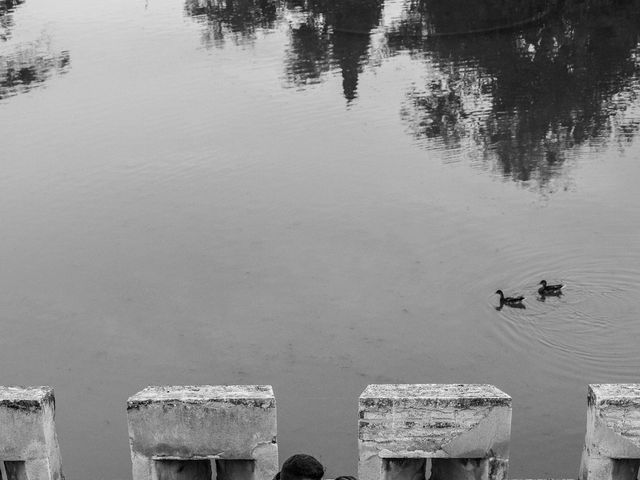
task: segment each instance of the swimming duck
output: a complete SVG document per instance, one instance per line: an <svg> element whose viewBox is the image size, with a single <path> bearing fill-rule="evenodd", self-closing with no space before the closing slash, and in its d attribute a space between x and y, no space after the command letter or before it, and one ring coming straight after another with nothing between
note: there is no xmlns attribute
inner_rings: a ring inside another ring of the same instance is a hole
<svg viewBox="0 0 640 480"><path fill-rule="evenodd" d="M525 297L524 296L512 297L505 297L502 291L503 290L498 290L494 293L500 295L500 302L502 306L503 304L510 305L516 305L521 304Z"/></svg>
<svg viewBox="0 0 640 480"><path fill-rule="evenodd" d="M558 295L563 294L561 290L564 286L563 284L549 285L547 284L546 280L543 280L538 284L542 285L538 290L539 295Z"/></svg>

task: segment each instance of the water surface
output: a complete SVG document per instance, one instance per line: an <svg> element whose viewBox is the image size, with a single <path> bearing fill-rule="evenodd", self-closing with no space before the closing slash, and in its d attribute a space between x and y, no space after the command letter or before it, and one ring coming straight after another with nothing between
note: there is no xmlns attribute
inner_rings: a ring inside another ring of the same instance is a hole
<svg viewBox="0 0 640 480"><path fill-rule="evenodd" d="M299 451L311 452L328 465L328 477L356 473L356 399L368 383L493 383L513 397L512 478L575 477L586 423L586 385L592 382L638 382L640 270L639 148L636 136L640 123L639 2L599 0L554 4L482 2L406 1L128 0L90 1L0 0L0 122L2 129L0 184L0 357L3 384L49 384L57 390L57 424L67 478L130 479L125 398L150 384L273 384L278 400L280 456ZM526 295L525 309L497 308L497 289ZM537 298L537 283L542 279L568 285L562 297Z"/></svg>

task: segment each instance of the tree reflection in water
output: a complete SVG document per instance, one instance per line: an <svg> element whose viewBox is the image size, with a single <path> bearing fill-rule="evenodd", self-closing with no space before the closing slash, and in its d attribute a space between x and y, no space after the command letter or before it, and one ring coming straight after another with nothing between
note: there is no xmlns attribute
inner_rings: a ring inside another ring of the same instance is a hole
<svg viewBox="0 0 640 480"><path fill-rule="evenodd" d="M187 14L202 21L206 24L203 35L203 43L207 46L214 46L219 47L223 46L226 39L231 38L234 43L239 44L254 42L258 29L274 29L278 17L276 1L270 0L186 0L185 9Z"/></svg>
<svg viewBox="0 0 640 480"><path fill-rule="evenodd" d="M70 65L70 58L69 53L65 51L55 54L45 48L42 41L19 45L7 56L0 55L0 99L29 91L35 87L42 85L54 72L62 74L66 72Z"/></svg>
<svg viewBox="0 0 640 480"><path fill-rule="evenodd" d="M383 0L308 0L286 2L286 9L297 14L292 16L297 20L291 23L291 46L288 53L288 59L286 67L287 78L294 86L301 86L319 81L322 74L335 67L339 68L342 75L343 90L346 101L351 101L357 97L358 76L368 61L370 45L370 32L380 24Z"/></svg>
<svg viewBox="0 0 640 480"><path fill-rule="evenodd" d="M254 41L259 30L273 29L288 21L291 40L287 53L285 77L289 85L301 87L321 81L322 75L337 67L342 73L345 99L352 100L357 96L358 75L367 62L370 42L369 32L380 24L383 0L186 0L185 13L207 24L203 40L204 45L222 47L228 38L236 44L246 44Z"/></svg>
<svg viewBox="0 0 640 480"><path fill-rule="evenodd" d="M14 10L16 6L20 5L25 0L0 0L0 41L6 41L10 36L10 32L13 25L13 17L11 14Z"/></svg>
<svg viewBox="0 0 640 480"><path fill-rule="evenodd" d="M402 115L416 138L441 140L447 147L459 148L465 139L478 148L485 158L496 158L504 175L522 181L536 180L543 186L559 170L567 151L576 145L587 143L594 146L612 137L623 143L629 141L638 130L638 116L626 114L638 96L638 44L640 29L640 1L618 2L613 1L575 2L568 0L563 7L545 18L543 22L519 31L463 37L443 37L421 38L389 34L390 44L394 50L406 49L424 53L427 60L438 66L439 75L421 88L414 88L408 92ZM411 21L397 27L398 31L410 29L415 32L416 17L428 32L450 31L446 16L439 17L432 5L439 3L432 0L415 3L409 12Z"/></svg>
<svg viewBox="0 0 640 480"><path fill-rule="evenodd" d="M254 41L258 30L288 26L290 39L285 62L286 84L300 88L322 81L326 73L338 69L342 75L343 95L349 103L357 97L358 76L371 61L371 52L379 47L376 57L408 54L429 66L424 84L411 87L401 108L401 117L416 140L429 146L435 142L449 149L456 149L497 167L507 178L544 185L559 172L569 151L578 144L595 146L612 138L624 144L639 130L638 114L634 110L638 93L640 14L640 0L419 0L402 0L402 15L386 25L382 20L384 0L186 0L186 12L207 22L206 44L221 45L227 36L237 43ZM373 33L383 41L372 46Z"/></svg>
<svg viewBox="0 0 640 480"><path fill-rule="evenodd" d="M63 51L55 54L51 52L49 39L44 35L35 42L4 46L0 44L0 72L0 100L29 90L44 83L50 76L54 72L62 73L66 72L70 64L69 52ZM0 0L0 40L9 43L13 26L12 11L24 1L20 0Z"/></svg>

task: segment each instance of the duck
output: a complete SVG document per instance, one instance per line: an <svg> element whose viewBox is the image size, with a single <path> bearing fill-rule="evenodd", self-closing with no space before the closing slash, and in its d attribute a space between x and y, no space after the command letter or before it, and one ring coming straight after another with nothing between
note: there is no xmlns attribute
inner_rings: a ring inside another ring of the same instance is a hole
<svg viewBox="0 0 640 480"><path fill-rule="evenodd" d="M503 304L510 305L518 305L522 303L522 302L525 298L524 296L512 297L505 297L503 292L502 290L498 290L494 293L500 295L500 304L503 305Z"/></svg>
<svg viewBox="0 0 640 480"><path fill-rule="evenodd" d="M563 284L549 285L547 284L546 280L542 280L538 285L543 285L538 289L538 293L543 296L546 295L562 295L561 289L565 286Z"/></svg>

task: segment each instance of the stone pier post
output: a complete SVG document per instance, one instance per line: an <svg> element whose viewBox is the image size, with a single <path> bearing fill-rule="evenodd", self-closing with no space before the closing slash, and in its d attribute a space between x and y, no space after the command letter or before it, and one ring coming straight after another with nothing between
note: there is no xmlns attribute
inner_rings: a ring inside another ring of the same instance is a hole
<svg viewBox="0 0 640 480"><path fill-rule="evenodd" d="M54 424L55 403L53 390L49 387L10 387L0 386L0 472L10 480L63 480L60 453Z"/></svg>
<svg viewBox="0 0 640 480"><path fill-rule="evenodd" d="M640 461L640 384L593 384L588 387L588 404L586 433L579 474L579 480L636 480Z"/></svg>
<svg viewBox="0 0 640 480"><path fill-rule="evenodd" d="M358 474L359 480L422 480L429 477L433 480L502 480L507 479L512 408L510 397L492 385L407 384L403 385L369 385L359 398L359 459Z"/></svg>
<svg viewBox="0 0 640 480"><path fill-rule="evenodd" d="M276 439L276 402L271 386L248 385L244 386L189 386L149 387L129 398L127 404L127 415L133 471L133 480L150 480L211 479L211 471L215 468L217 480L271 480L278 470L278 449Z"/></svg>

